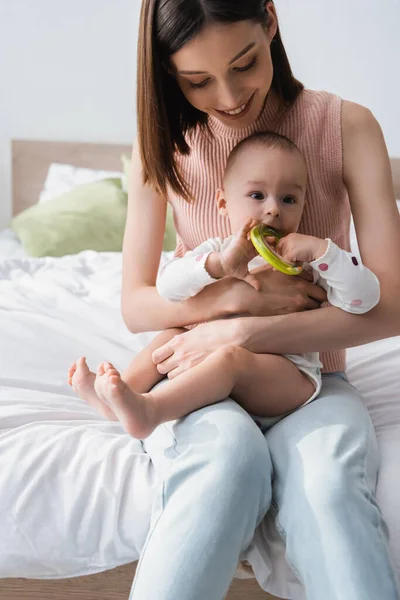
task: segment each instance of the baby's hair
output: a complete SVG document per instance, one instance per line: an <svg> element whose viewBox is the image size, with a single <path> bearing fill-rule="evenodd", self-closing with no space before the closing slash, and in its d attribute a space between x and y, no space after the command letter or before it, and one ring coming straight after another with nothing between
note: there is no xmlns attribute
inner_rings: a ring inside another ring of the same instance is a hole
<svg viewBox="0 0 400 600"><path fill-rule="evenodd" d="M257 132L242 140L234 147L229 156L227 162L224 175L224 180L231 169L237 157L244 148L252 144L258 144L263 146L268 149L274 149L292 151L298 151L303 157L303 154L295 143L287 137L277 133L267 131L265 132Z"/></svg>

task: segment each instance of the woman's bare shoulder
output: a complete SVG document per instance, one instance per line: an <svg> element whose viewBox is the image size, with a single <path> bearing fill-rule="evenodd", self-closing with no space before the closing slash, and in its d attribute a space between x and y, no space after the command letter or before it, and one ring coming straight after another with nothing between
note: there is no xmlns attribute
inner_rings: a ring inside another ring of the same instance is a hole
<svg viewBox="0 0 400 600"><path fill-rule="evenodd" d="M369 109L359 104L348 101L343 101L342 112L343 167L344 180L348 184L368 175L368 171L372 170L369 175L379 172L384 179L390 178L390 165L382 130L377 120Z"/></svg>
<svg viewBox="0 0 400 600"><path fill-rule="evenodd" d="M357 103L346 100L342 100L342 127L343 135L349 135L362 132L371 134L375 131L380 131L380 127L378 122L371 111L366 107Z"/></svg>

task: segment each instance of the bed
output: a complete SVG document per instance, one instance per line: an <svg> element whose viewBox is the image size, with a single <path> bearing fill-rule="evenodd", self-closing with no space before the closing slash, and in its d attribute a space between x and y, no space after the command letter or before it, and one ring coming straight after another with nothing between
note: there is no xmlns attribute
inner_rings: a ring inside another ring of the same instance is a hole
<svg viewBox="0 0 400 600"><path fill-rule="evenodd" d="M0 554L9 557L0 563L0 596L2 600L31 599L122 600L128 597L135 566L129 559L131 548L140 548L148 527L146 519L138 530L135 539L128 539L124 513L117 525L115 547L103 532L93 533L94 518L104 509L95 487L103 485L101 478L88 488L93 464L85 471L78 457L93 452L109 478L111 471L121 482L130 482L126 455L141 452L140 443L125 435L117 423L104 423L73 394L65 380L66 368L80 353L85 342L89 364L96 364L106 356L120 367L152 337L148 334L130 335L124 326L119 311L121 256L117 253L88 252L58 259L30 259L24 255L16 240L8 233L8 255L2 257L0 243L0 329L2 336L0 347L0 454L3 458L0 474L3 504L12 508L0 519ZM37 200L50 162L61 162L90 168L117 170L121 154L130 150L126 146L25 141L14 141L13 146L13 214L17 214ZM353 384L360 389L371 407L378 394L388 404L400 401L400 377L394 366L400 364L400 342L398 337L350 350L348 354L348 374ZM62 519L48 519L55 531L48 528L45 515L54 510L54 500L46 496L46 478L41 475L40 465L54 469L63 469L64 492L57 500ZM265 600L275 598L263 591L253 579L234 580L227 600ZM140 497L125 483L116 497L110 495L107 502L146 505L146 497ZM71 552L60 568L59 550L52 539L62 538L63 532L68 536ZM400 199L400 160L392 160L395 189ZM67 451L61 449L74 448L79 471ZM31 534L33 530L44 545L34 546ZM91 569L82 551L82 547L91 552ZM12 456L7 451L16 436L24 443L14 443ZM40 509L31 499L41 493ZM109 442L105 449L98 443L106 438ZM389 480L393 473L388 472L381 475ZM378 357L381 377L377 377L377 361ZM108 540L108 545L102 544L102 536ZM84 546L78 542L86 535ZM380 419L371 409L372 418ZM400 426L400 410L396 415ZM82 489L86 501L82 505Z"/></svg>

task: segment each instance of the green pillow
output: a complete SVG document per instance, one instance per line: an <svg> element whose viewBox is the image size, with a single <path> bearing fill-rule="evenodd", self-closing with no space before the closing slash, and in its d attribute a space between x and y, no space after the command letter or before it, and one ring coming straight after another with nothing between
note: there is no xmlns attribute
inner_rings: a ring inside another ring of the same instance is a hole
<svg viewBox="0 0 400 600"><path fill-rule="evenodd" d="M176 244L176 234L172 207L168 202L167 210L166 225L163 243L163 251L170 251L175 250ZM126 188L128 191L129 187L131 169L131 159L130 155L124 154L121 158L123 168L123 172L125 176L125 182Z"/></svg>
<svg viewBox="0 0 400 600"><path fill-rule="evenodd" d="M53 256L60 256L78 253L83 250L110 251L121 251L127 211L127 195L121 188L121 181L117 179L109 179L79 186L58 197L43 203L38 203L14 217L9 227L18 235L27 254L34 257Z"/></svg>

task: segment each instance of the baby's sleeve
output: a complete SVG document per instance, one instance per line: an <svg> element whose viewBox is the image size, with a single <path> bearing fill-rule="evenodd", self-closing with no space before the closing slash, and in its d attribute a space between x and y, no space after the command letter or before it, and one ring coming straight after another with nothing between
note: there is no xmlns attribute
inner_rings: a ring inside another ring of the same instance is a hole
<svg viewBox="0 0 400 600"><path fill-rule="evenodd" d="M347 312L358 314L362 314L367 312L377 305L380 299L380 287L379 280L372 271L362 264L361 259L341 249L329 239L326 253L310 264L316 274L316 283L326 290L329 303Z"/></svg>
<svg viewBox="0 0 400 600"><path fill-rule="evenodd" d="M219 238L211 238L198 246L193 250L188 252L181 258L177 257L173 258L160 268L156 284L157 290L160 296L170 301L176 302L180 302L196 295L206 286L219 280L211 277L207 271L205 265L208 257L211 252L220 252L223 247L223 241Z"/></svg>

